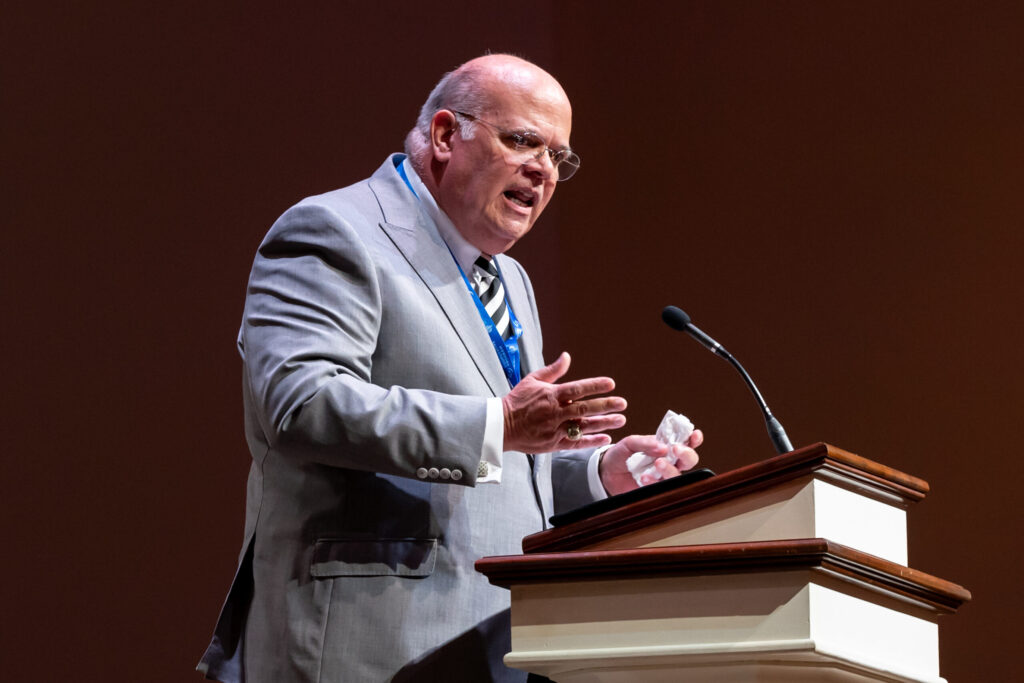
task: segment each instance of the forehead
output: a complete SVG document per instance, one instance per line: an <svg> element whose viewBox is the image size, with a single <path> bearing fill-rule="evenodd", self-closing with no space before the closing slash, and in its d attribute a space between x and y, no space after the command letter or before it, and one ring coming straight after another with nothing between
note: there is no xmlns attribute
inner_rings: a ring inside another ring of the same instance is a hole
<svg viewBox="0 0 1024 683"><path fill-rule="evenodd" d="M531 130L546 138L550 146L568 146L571 129L571 109L567 97L558 85L533 83L507 83L491 96L487 114L497 124L505 128Z"/></svg>

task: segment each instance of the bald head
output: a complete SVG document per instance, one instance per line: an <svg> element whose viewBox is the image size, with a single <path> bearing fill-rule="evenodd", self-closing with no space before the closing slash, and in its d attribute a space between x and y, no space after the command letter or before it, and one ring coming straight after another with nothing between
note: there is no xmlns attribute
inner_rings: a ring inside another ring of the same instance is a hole
<svg viewBox="0 0 1024 683"><path fill-rule="evenodd" d="M405 150L415 168L422 174L428 165L430 129L433 116L442 109L456 110L485 118L496 113L502 102L510 96L527 100L542 100L562 106L572 116L568 97L556 79L535 64L513 55L495 54L481 56L466 62L442 77L421 108L416 124L406 137ZM472 125L464 133L472 136Z"/></svg>
<svg viewBox="0 0 1024 683"><path fill-rule="evenodd" d="M468 79L478 88L491 96L500 93L516 93L529 96L541 96L549 98L553 101L560 100L568 106L568 98L558 82L548 73L534 64L523 59L510 55L499 54L482 56L465 63L454 72Z"/></svg>

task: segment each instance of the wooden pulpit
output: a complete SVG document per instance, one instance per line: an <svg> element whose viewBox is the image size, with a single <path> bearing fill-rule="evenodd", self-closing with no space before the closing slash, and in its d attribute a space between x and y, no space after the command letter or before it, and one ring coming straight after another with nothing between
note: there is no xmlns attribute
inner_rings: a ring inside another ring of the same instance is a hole
<svg viewBox="0 0 1024 683"><path fill-rule="evenodd" d="M475 566L494 584L511 590L511 650L504 659L508 666L542 674L559 683L717 682L884 681L939 681L938 616L955 612L971 595L965 588L908 567L906 509L928 493L927 482L826 444L816 444L524 538L524 555L482 558Z"/></svg>

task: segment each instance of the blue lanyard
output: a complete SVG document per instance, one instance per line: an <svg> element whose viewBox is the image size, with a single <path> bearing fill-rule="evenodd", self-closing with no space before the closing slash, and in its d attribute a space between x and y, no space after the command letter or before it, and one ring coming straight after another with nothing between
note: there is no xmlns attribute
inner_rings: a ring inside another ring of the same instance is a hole
<svg viewBox="0 0 1024 683"><path fill-rule="evenodd" d="M517 318L511 305L506 296L506 302L514 334L507 340L503 340L494 323L458 262L452 253L453 258L470 293L491 340L510 386L514 387L521 380L521 373L520 354L518 340L523 335L523 329ZM501 275L500 268L495 260L495 265L498 269L500 279Z"/></svg>

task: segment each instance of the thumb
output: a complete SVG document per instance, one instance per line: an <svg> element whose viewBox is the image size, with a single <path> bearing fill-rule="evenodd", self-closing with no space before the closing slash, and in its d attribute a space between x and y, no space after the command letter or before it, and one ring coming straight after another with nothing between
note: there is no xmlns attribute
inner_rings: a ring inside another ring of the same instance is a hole
<svg viewBox="0 0 1024 683"><path fill-rule="evenodd" d="M570 355L566 352L562 352L556 360L550 364L531 373L534 378L549 383L553 383L565 375L569 368L571 361Z"/></svg>

